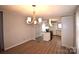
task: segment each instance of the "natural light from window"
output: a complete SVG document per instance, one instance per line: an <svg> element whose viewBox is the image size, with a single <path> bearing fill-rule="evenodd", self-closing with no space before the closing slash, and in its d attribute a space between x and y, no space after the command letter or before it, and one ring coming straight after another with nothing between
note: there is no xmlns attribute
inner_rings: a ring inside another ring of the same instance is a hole
<svg viewBox="0 0 79 59"><path fill-rule="evenodd" d="M58 28L62 28L62 24L60 22L58 25Z"/></svg>
<svg viewBox="0 0 79 59"><path fill-rule="evenodd" d="M45 30L50 28L44 24L46 23L43 23L42 26L42 32L46 32L47 31Z"/></svg>

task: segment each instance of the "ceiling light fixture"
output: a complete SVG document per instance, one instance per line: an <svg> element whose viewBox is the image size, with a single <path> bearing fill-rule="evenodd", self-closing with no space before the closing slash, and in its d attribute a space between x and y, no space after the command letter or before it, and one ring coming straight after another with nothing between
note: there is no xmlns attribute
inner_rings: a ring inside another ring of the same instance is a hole
<svg viewBox="0 0 79 59"><path fill-rule="evenodd" d="M26 23L29 24L37 24L42 22L42 18L38 18L37 20L36 15L36 10L35 12L36 5L32 5L33 9L33 16L31 17L27 17L26 19Z"/></svg>

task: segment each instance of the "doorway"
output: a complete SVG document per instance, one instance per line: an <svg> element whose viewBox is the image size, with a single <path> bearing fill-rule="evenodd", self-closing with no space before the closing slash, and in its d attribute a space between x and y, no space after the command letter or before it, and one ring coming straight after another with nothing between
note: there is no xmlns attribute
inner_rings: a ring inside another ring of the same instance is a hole
<svg viewBox="0 0 79 59"><path fill-rule="evenodd" d="M4 51L4 46L3 35L3 13L4 12L0 11L0 52Z"/></svg>

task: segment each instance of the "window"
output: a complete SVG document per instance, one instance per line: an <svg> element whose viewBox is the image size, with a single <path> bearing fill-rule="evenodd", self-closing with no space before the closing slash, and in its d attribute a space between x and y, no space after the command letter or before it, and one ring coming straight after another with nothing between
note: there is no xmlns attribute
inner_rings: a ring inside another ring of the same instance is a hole
<svg viewBox="0 0 79 59"><path fill-rule="evenodd" d="M42 26L42 31L45 32L45 23L43 23Z"/></svg>
<svg viewBox="0 0 79 59"><path fill-rule="evenodd" d="M62 24L60 22L58 25L58 28L62 28Z"/></svg>
<svg viewBox="0 0 79 59"><path fill-rule="evenodd" d="M42 26L42 31L45 32L46 32L46 29L49 29L48 25L47 27L45 23L43 23Z"/></svg>

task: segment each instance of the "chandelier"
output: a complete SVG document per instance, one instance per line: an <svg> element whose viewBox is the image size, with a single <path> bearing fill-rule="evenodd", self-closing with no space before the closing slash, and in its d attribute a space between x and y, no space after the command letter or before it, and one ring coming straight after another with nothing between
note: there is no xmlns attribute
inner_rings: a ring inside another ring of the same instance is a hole
<svg viewBox="0 0 79 59"><path fill-rule="evenodd" d="M31 17L27 17L26 19L26 23L29 24L38 24L42 22L42 18L38 18L37 20L36 15L36 10L35 12L36 5L32 5L33 9L33 16Z"/></svg>

